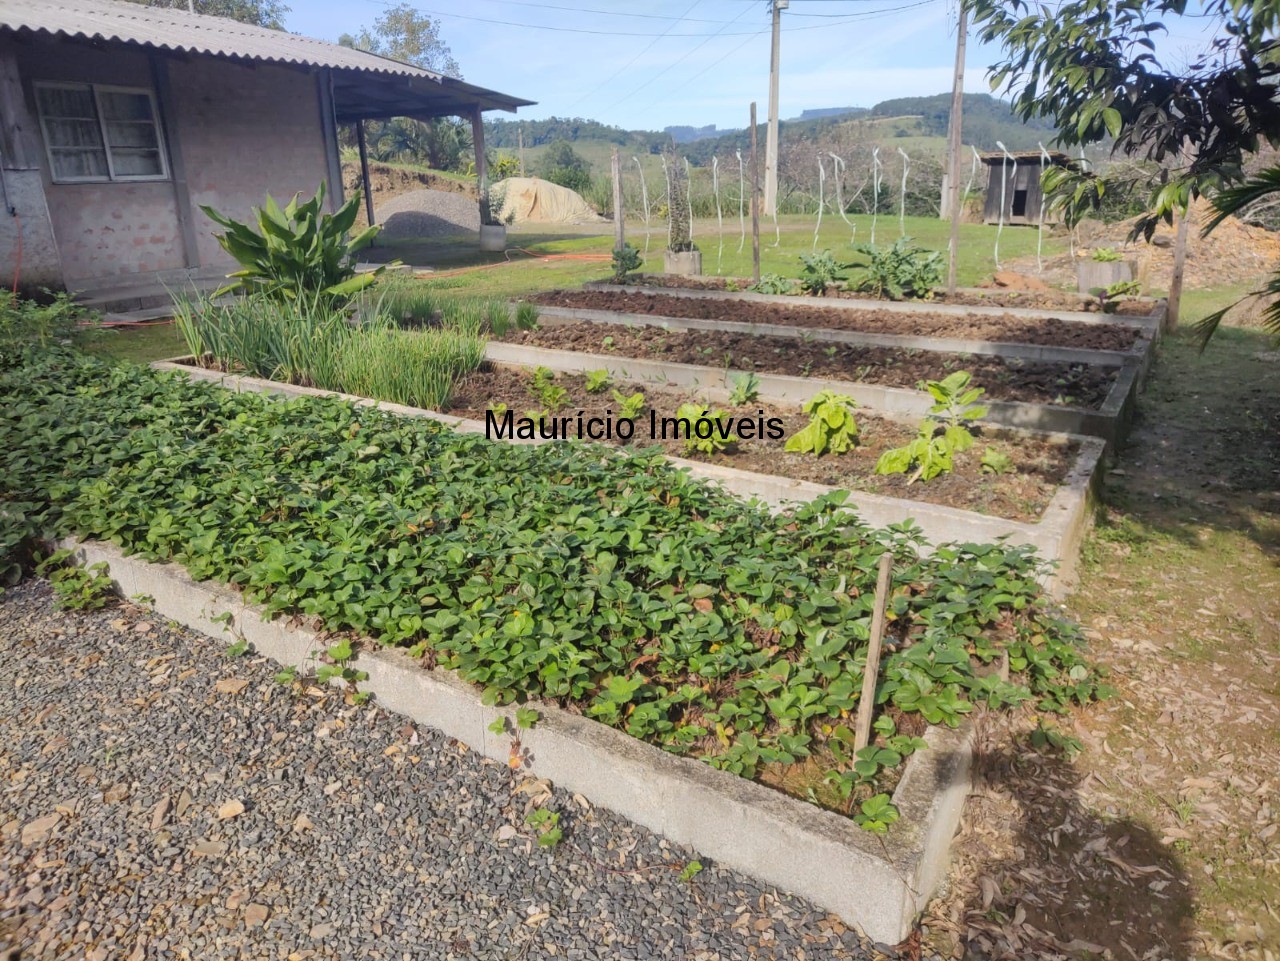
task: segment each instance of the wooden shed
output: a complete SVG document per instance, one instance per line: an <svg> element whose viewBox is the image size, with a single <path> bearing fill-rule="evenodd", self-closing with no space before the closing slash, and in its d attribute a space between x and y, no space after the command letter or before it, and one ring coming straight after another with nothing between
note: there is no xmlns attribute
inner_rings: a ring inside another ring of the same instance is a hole
<svg viewBox="0 0 1280 961"><path fill-rule="evenodd" d="M984 222L990 224L998 223L1036 225L1040 223L1042 193L1040 179L1045 165L1069 166L1072 160L1062 152L1049 152L1047 164L1040 151L1022 151L1009 154L991 153L982 156L982 160L988 169L988 183L984 208ZM1044 223L1057 223L1057 218L1051 213L1046 212ZM1002 196L1004 208L1001 218Z"/></svg>

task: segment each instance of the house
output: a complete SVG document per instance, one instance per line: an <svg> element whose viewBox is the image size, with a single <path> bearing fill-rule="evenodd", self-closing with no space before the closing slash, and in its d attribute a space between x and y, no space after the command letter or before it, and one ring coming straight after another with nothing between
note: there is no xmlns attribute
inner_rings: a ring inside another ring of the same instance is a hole
<svg viewBox="0 0 1280 961"><path fill-rule="evenodd" d="M1070 166L1072 162L1065 153L1048 151L1047 156L1039 151L982 154L982 163L988 167L988 184L984 209L984 221L988 224L1016 224L1035 225L1041 223L1041 176L1045 166ZM1045 211L1044 224L1056 223L1057 219L1053 212Z"/></svg>
<svg viewBox="0 0 1280 961"><path fill-rule="evenodd" d="M0 0L0 285L33 291L43 287L93 292L183 284L225 275L231 265L201 204L242 220L268 195L312 194L323 181L334 207L343 200L337 131L343 125L355 125L362 147L364 120L458 116L471 119L482 191L486 189L482 112L529 106L533 103L358 50L227 19L109 0Z"/></svg>

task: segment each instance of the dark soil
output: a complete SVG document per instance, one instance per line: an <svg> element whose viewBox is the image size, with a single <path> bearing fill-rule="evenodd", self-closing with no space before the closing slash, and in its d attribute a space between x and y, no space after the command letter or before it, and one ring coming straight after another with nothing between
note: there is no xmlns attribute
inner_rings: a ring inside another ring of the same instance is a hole
<svg viewBox="0 0 1280 961"><path fill-rule="evenodd" d="M957 370L968 370L991 399L1063 405L1099 409L1116 377L1116 369L1064 363L1034 363L994 357L814 342L799 338L715 331L671 331L656 327L638 327L588 322L547 326L531 331L510 330L502 340L539 347L796 376L809 376L914 389L921 380L938 380Z"/></svg>
<svg viewBox="0 0 1280 961"><path fill-rule="evenodd" d="M1074 460L1076 445L1055 445L1033 438L985 438L977 427L978 442L973 449L956 457L956 470L929 481L909 484L905 475L874 475L874 466L882 451L907 444L916 435L913 427L865 414L858 416L860 443L854 451L841 455L812 456L785 452L785 440L808 423L809 418L796 408L757 403L736 407L726 404L713 406L732 417L780 417L784 423L784 439L739 440L725 451L714 455L687 452L683 440L652 438L648 411L672 418L682 403L698 400L692 393L619 383L597 393L587 393L583 375L558 374L554 383L568 391L569 398L556 413L562 416L604 417L608 411L616 420L618 405L610 394L614 388L627 395L641 389L645 393L646 409L635 425L634 446L660 446L667 454L719 465L844 488L945 505L1012 519L1034 521L1039 517ZM450 413L482 421L492 406L503 403L517 417L545 408L533 386L530 371L487 365L467 378L456 388ZM988 447L1009 456L1017 472L996 476L982 471L980 460Z"/></svg>
<svg viewBox="0 0 1280 961"><path fill-rule="evenodd" d="M1120 325L1083 324L1051 319L998 318L974 314L959 316L923 312L909 314L887 311L855 311L800 304L795 306L740 300L722 300L612 291L581 290L551 292L534 296L535 303L558 307L612 311L690 319L759 323L912 336L937 337L1115 351L1129 350L1140 338L1140 331Z"/></svg>
<svg viewBox="0 0 1280 961"><path fill-rule="evenodd" d="M937 290L931 302L964 306L998 307L1083 312L1102 312L1102 305L1093 298L1084 299L1062 290L1020 290L992 288L987 292L959 291L953 296ZM634 276L628 279L628 285L656 288L745 291L752 283L751 278L734 278L707 276L688 277L656 274ZM1116 305L1116 313L1127 316L1148 316L1154 307L1149 300L1123 301ZM826 296L841 299L876 300L871 295L854 290L832 287Z"/></svg>

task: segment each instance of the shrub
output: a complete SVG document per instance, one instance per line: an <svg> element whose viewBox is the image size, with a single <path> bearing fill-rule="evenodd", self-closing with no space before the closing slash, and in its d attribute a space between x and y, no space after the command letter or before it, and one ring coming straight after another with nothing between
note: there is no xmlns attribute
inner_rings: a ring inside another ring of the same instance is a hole
<svg viewBox="0 0 1280 961"><path fill-rule="evenodd" d="M66 293L49 294L49 302L44 304L4 290L0 295L0 366L16 363L23 352L29 347L45 347L74 340L94 323L97 315L72 301Z"/></svg>
<svg viewBox="0 0 1280 961"><path fill-rule="evenodd" d="M802 290L808 295L819 296L825 295L829 287L846 279L840 272L844 266L836 262L830 250L824 250L819 254L801 255L802 266L800 284Z"/></svg>
<svg viewBox="0 0 1280 961"><path fill-rule="evenodd" d="M640 269L643 263L640 253L631 243L625 243L620 250L616 249L612 252L613 281L616 285L626 283L627 275Z"/></svg>
<svg viewBox="0 0 1280 961"><path fill-rule="evenodd" d="M875 297L895 300L930 297L934 288L941 282L943 271L943 259L940 253L915 246L910 237L903 237L887 247L870 244L859 244L854 249L868 256L865 263L853 263L848 266L864 268L866 274L856 285L859 291L872 293Z"/></svg>
<svg viewBox="0 0 1280 961"><path fill-rule="evenodd" d="M1096 248L1092 253L1091 258L1093 261L1102 263L1117 262L1121 260L1121 254L1113 248L1110 247Z"/></svg>
<svg viewBox="0 0 1280 961"><path fill-rule="evenodd" d="M790 295L797 282L775 274L763 274L759 281L749 286L747 290L751 292L773 295Z"/></svg>
<svg viewBox="0 0 1280 961"><path fill-rule="evenodd" d="M878 474L905 473L914 466L916 470L908 480L908 484L921 480L927 481L952 470L954 455L972 448L975 441L968 424L985 417L988 409L975 403L985 391L981 388L970 388L971 374L966 371L957 371L941 381L929 381L924 385L935 401L922 424L917 438L903 447L885 451L878 460L875 470Z"/></svg>
<svg viewBox="0 0 1280 961"><path fill-rule="evenodd" d="M323 181L314 197L302 203L296 194L283 209L269 195L262 208L253 208L257 229L222 215L210 206L202 205L203 213L226 230L216 240L243 267L229 276L232 282L216 292L215 296L231 291L256 292L275 299L290 300L320 296L344 303L352 296L372 284L384 268L361 274L355 273L354 254L368 245L378 233L378 226L368 227L353 239L348 237L359 208L361 197L359 190L334 214L322 213L326 190Z"/></svg>

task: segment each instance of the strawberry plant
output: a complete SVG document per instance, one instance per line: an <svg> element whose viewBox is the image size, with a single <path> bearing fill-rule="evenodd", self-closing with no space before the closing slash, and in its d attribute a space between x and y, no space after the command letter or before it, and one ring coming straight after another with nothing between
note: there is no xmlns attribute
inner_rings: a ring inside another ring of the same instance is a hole
<svg viewBox="0 0 1280 961"><path fill-rule="evenodd" d="M852 397L829 390L822 390L803 404L803 412L809 414L812 420L807 425L786 441L785 449L792 452L809 453L819 456L828 451L837 454L845 453L857 445L858 427L853 413L857 405Z"/></svg>
<svg viewBox="0 0 1280 961"><path fill-rule="evenodd" d="M1107 693L1082 653L1080 635L1040 594L1043 566L1030 547L942 543L925 558L913 524L871 529L844 508L846 495L835 493L776 514L674 470L655 449L605 458L580 445L506 445L437 424L326 398L280 399L225 390L145 368L108 365L64 350L51 350L0 372L0 518L21 511L36 538L79 536L112 542L142 560L181 564L193 578L233 585L268 617L306 618L334 635L320 668L331 678L357 679L348 636L407 649L474 685L488 704L552 701L670 751L752 778L768 767L822 755L849 784L848 802L873 825L889 826L888 810L863 810L896 755L903 759L919 746L880 723L872 751L855 756L837 733L859 701L877 562L887 549L897 558L890 604L895 639L883 659L876 703L938 724L953 724L978 705L998 709L1025 703L1059 714ZM984 676L981 666L1007 655L1010 681Z"/></svg>
<svg viewBox="0 0 1280 961"><path fill-rule="evenodd" d="M569 396L568 390L554 382L555 374L548 368L540 366L535 369L532 379L533 391L549 413L553 413L559 410L567 403Z"/></svg>
<svg viewBox="0 0 1280 961"><path fill-rule="evenodd" d="M53 553L36 567L36 573L47 578L53 588L57 607L61 609L86 611L99 610L115 599L113 583L108 573L108 565L104 562L95 563L86 567L76 564L73 551L64 549Z"/></svg>

